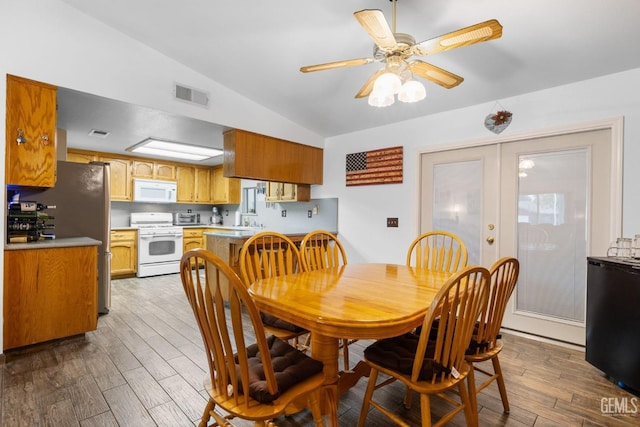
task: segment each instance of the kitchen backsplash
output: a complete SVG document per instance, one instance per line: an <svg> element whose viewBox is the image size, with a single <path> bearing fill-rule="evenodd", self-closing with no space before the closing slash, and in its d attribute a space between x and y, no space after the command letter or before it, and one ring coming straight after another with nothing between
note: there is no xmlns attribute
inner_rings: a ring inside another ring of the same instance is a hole
<svg viewBox="0 0 640 427"><path fill-rule="evenodd" d="M256 194L256 214L241 214L241 226L246 223L250 226L262 226L267 229L280 230L289 232L308 231L315 229L323 229L338 232L338 198L315 199L305 202L265 203L265 194ZM213 205L191 204L167 204L124 202L111 202L111 228L129 227L130 217L130 212L169 212L173 213L190 211L200 214L201 223L209 225L211 218ZM224 226L234 226L236 211L241 211L241 205L217 205L219 212L222 216ZM242 187L255 187L255 181L243 180ZM286 210L286 218L281 212ZM311 210L311 219L307 216Z"/></svg>

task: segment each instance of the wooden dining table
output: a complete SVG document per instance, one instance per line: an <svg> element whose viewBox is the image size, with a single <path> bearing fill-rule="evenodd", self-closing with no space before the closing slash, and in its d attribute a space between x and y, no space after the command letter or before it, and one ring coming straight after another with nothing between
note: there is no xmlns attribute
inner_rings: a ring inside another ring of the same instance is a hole
<svg viewBox="0 0 640 427"><path fill-rule="evenodd" d="M349 264L336 268L303 272L258 280L250 286L249 291L260 310L305 328L311 332L311 357L323 362L324 368L326 393L323 393L323 408L332 426L337 426L337 409L339 396L355 384L363 376L368 376L369 371L367 363L359 362L352 371L338 372L340 338L357 339L378 339L397 336L410 331L421 324L432 301L451 273L420 269L403 265L375 263Z"/></svg>

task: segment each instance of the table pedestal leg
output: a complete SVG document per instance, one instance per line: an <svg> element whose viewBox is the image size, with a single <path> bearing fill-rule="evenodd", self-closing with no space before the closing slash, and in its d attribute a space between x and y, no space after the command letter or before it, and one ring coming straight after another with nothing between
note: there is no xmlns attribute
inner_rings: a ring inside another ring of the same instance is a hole
<svg viewBox="0 0 640 427"><path fill-rule="evenodd" d="M317 360L322 361L324 365L325 384L322 403L323 411L328 417L328 425L338 427L338 422L337 411L339 395L338 394L338 382L339 378L338 373L339 343L339 339L329 337L313 332L311 335L311 347L312 357Z"/></svg>

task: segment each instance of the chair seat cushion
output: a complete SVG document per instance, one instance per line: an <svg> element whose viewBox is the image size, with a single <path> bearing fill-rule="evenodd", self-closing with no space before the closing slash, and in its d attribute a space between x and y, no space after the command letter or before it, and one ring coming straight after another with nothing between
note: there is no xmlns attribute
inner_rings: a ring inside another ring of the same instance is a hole
<svg viewBox="0 0 640 427"><path fill-rule="evenodd" d="M263 324L269 326L276 328L294 332L305 332L305 329L301 327L291 323L269 314L261 313L261 316Z"/></svg>
<svg viewBox="0 0 640 427"><path fill-rule="evenodd" d="M388 369L408 375L412 373L413 366L419 340L419 336L411 333L409 333L396 337L379 340L365 349L364 353L366 359ZM419 380L424 381L431 380L434 374L437 375L443 373L447 376L451 371L433 359L435 349L431 342L428 343L423 365L419 376Z"/></svg>
<svg viewBox="0 0 640 427"><path fill-rule="evenodd" d="M465 355L471 355L486 352L489 347L489 342L485 340L478 341L478 333L479 323L480 322L476 321L470 343L468 347L465 351ZM429 338L431 340L435 340L437 333L438 324L440 319L436 318L433 322ZM415 329L414 334L418 336L420 335L422 327L421 326ZM501 334L496 335L496 340L502 338Z"/></svg>
<svg viewBox="0 0 640 427"><path fill-rule="evenodd" d="M247 347L249 362L249 395L254 399L263 403L269 403L276 399L284 392L296 384L322 371L323 363L306 355L285 342L273 336L268 336L267 340L278 389L275 394L269 394L265 378L262 359L256 343Z"/></svg>

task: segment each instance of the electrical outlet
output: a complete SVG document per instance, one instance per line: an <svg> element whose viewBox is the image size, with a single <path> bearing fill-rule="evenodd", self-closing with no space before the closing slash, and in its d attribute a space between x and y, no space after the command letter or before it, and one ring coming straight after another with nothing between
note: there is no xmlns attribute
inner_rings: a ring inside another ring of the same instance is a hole
<svg viewBox="0 0 640 427"><path fill-rule="evenodd" d="M284 217L288 216L287 215L287 211L286 210L282 210L281 212L281 216Z"/></svg>
<svg viewBox="0 0 640 427"><path fill-rule="evenodd" d="M312 210L308 210L307 214L308 218L312 218Z"/></svg>
<svg viewBox="0 0 640 427"><path fill-rule="evenodd" d="M387 218L387 227L398 227L398 218Z"/></svg>

